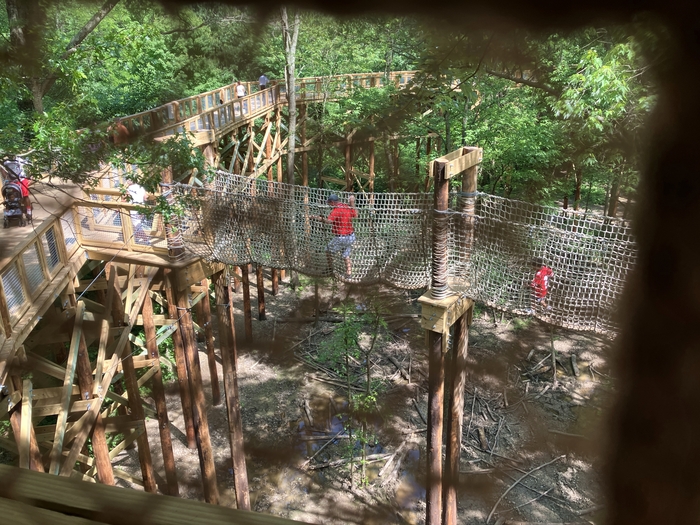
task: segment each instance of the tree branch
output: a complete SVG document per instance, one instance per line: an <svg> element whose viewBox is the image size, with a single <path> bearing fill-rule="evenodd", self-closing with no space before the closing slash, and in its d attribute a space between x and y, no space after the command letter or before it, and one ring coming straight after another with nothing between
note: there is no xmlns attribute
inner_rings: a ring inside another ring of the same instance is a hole
<svg viewBox="0 0 700 525"><path fill-rule="evenodd" d="M111 11L120 0L107 0L102 6L91 18L74 36L68 44L65 51L60 59L64 60L77 51L77 49L85 39L100 23ZM57 72L55 67L42 84L41 89L41 95L44 96L53 85L57 79Z"/></svg>
<svg viewBox="0 0 700 525"><path fill-rule="evenodd" d="M486 73L492 76L504 79L538 89L542 90L549 94L557 97L561 95L561 92L548 85L535 81L523 78L522 75L514 76L508 73L500 72L489 69L485 69Z"/></svg>
<svg viewBox="0 0 700 525"><path fill-rule="evenodd" d="M193 32L201 28L206 25L206 22L202 22L202 23L195 27L185 28L180 28L174 29L169 31L161 32L162 35L169 35L179 33Z"/></svg>

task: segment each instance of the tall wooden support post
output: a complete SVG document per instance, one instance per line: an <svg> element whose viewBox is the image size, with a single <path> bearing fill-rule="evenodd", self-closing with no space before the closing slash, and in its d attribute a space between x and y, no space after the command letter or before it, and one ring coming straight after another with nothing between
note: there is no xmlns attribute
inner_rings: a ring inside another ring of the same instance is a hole
<svg viewBox="0 0 700 525"><path fill-rule="evenodd" d="M190 391L184 345L181 329L173 331L172 335L178 380L178 384L186 431L187 444L188 448L193 449L197 447L196 442L193 419L192 400L192 396ZM166 298L168 305L168 314L169 318L179 322L180 314L178 310L176 299L172 283L174 275L173 270L165 268L164 271L164 279Z"/></svg>
<svg viewBox="0 0 700 525"><path fill-rule="evenodd" d="M140 396L138 383L134 366L130 343L128 343L127 350L127 355L122 361L124 377L132 420L137 421L145 422L145 416L142 405L142 401ZM144 489L148 492L157 492L157 487L153 469L152 458L148 441L147 433L144 428L137 439L137 447L144 485Z"/></svg>
<svg viewBox="0 0 700 525"><path fill-rule="evenodd" d="M457 366L451 367L452 391L452 404L448 424L450 440L448 450L452 452L448 459L445 495L451 497L444 502L454 502L454 508L456 512L456 483L458 479L459 451L461 444L461 430L464 381L466 381L466 342L468 318L467 314L474 302L463 295L461 290L447 297L436 299L428 292L418 299L422 306L421 326L428 331L429 375L427 462L428 466L428 480L426 496L426 525L438 525L442 523L443 507L443 471L442 456L443 434L443 411L445 376L445 357L450 328L459 318L462 325L456 327L455 340L463 339L464 346L454 345L456 349L454 360ZM445 521L445 524L455 525L455 521ZM455 442L458 448L454 450Z"/></svg>
<svg viewBox="0 0 700 525"><path fill-rule="evenodd" d="M142 307L142 314L146 347L149 358L154 360L155 373L152 378L152 395L155 402L160 440L167 486L167 494L178 497L179 491L175 460L172 445L172 439L170 431L170 425L160 365L160 357L157 342L157 335L153 315L153 305L150 297L146 297ZM143 276L143 266L138 271L140 277Z"/></svg>
<svg viewBox="0 0 700 525"><path fill-rule="evenodd" d="M219 405L221 402L221 398L216 359L213 330L209 289L209 281L205 277L200 283L206 294L204 298L197 303L197 314L201 327L204 328L207 354L207 359L210 376L212 392L212 401L213 405Z"/></svg>
<svg viewBox="0 0 700 525"><path fill-rule="evenodd" d="M302 149L302 186L309 186L308 175L308 153L306 148L307 134L307 104L301 104L299 109L301 122L300 137L300 141Z"/></svg>
<svg viewBox="0 0 700 525"><path fill-rule="evenodd" d="M462 439L452 433L461 432L463 383L466 363L466 340L460 351L458 341L454 367L452 399L459 398L459 405L450 412L448 424L450 431L450 451L448 473L448 482L445 492L446 499L450 504L443 514L443 467L442 463L444 387L445 377L444 356L447 350L447 342L451 326L472 307L473 301L461 293L456 293L448 289L448 246L449 220L447 215L449 196L449 179L481 161L481 150L474 148L462 148L430 163L434 182L434 198L431 291L418 299L422 306L421 324L428 332L429 376L427 458L428 480L426 498L426 525L440 525L442 518L454 520L456 515L456 492L454 476L458 476L459 448L453 449L452 439ZM461 341L466 335L466 317L459 324L456 335ZM455 521L444 522L453 525Z"/></svg>
<svg viewBox="0 0 700 525"><path fill-rule="evenodd" d="M250 284L247 264L246 266L241 266L243 293L243 307L244 315L245 337L246 341L250 343L253 339L252 328L251 300L250 299Z"/></svg>
<svg viewBox="0 0 700 525"><path fill-rule="evenodd" d="M115 480L111 462L109 455L109 447L106 439L105 428L101 415L98 413L95 420L91 438L98 478L101 483L109 485L115 485ZM84 336L81 332L79 341L78 358L76 372L80 393L80 397L84 400L93 399L94 388L92 366L88 354L88 350Z"/></svg>
<svg viewBox="0 0 700 525"><path fill-rule="evenodd" d="M217 306L220 346L224 378L224 390L227 408L231 452L237 503L238 509L250 510L250 499L242 429L242 422L237 380L237 352L230 280L224 270L215 274L212 278L214 283Z"/></svg>
<svg viewBox="0 0 700 525"><path fill-rule="evenodd" d="M256 266L257 299L258 297L258 319L262 321L266 320L265 301L264 280L263 269L262 265L258 264Z"/></svg>
<svg viewBox="0 0 700 525"><path fill-rule="evenodd" d="M192 394L192 409L194 428L202 475L205 501L218 505L219 495L209 429L206 403L202 386L202 379L199 359L192 320L190 303L187 291L174 290L177 300L178 317L185 349L185 353L190 390Z"/></svg>

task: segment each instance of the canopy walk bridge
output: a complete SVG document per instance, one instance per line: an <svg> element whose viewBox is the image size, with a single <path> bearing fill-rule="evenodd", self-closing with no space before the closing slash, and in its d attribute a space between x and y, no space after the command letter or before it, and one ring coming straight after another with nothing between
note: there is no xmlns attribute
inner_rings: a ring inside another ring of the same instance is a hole
<svg viewBox="0 0 700 525"><path fill-rule="evenodd" d="M206 338L214 404L222 399L217 373L209 296L210 278L216 288L218 326L238 508L250 508L235 379L235 337L230 299L233 292L227 266L252 263L321 277L342 272L340 259L329 269L324 249L332 233L312 216L328 214L327 197L334 191L347 203L348 193L327 188L310 188L303 172L301 186L281 183L283 156L290 146L281 112L289 94L279 85L236 99L232 85L121 119L129 130L158 140L189 131L210 162L222 169L214 181L206 186L191 177L164 186L171 196L196 197L185 218L167 225L159 215L142 216L137 205L124 201L120 188L126 174L108 166L98 175L100 184L85 191L75 186L34 182L35 211L33 227L0 230L0 421L10 419L12 433L0 439L0 447L17 455L19 467L113 485L117 477L157 491L145 421L146 416L157 418L164 471L161 492L177 496L179 489L161 377L159 343L172 336L188 446L199 449L205 500L218 503L218 490L194 333L199 330ZM426 193L374 193L372 163L368 174L357 174L346 155L346 179L325 181L348 189L358 182L356 230L357 240L352 249L353 274L346 280L356 284L385 283L410 290L430 286L435 254L430 240L439 220L447 241L443 254L449 283L464 297L518 314L533 315L553 325L608 334L615 333L615 307L627 274L635 263L635 244L628 223L613 218L528 204L475 192L475 177L482 150L463 148L471 183L463 181L462 191L450 194L444 209L436 210L433 196ZM304 156L314 147L314 138L305 137L305 105L343 96L354 90L390 84L408 86L416 72L397 72L299 80L298 101L302 107L300 137L295 149ZM552 268L554 276L547 307L532 302L533 257ZM4 470L0 472L0 508L9 508L44 501L23 489L12 490ZM138 445L141 477L113 466L114 457L135 441ZM42 508L90 518L93 511L69 509L54 498ZM139 386L151 384L154 404L141 400ZM123 439L110 451L105 435L123 434ZM284 523L276 518L248 521L237 516L237 523ZM74 491L70 486L46 484L47 491ZM451 170L452 157L442 157L435 164ZM94 494L107 507L115 504L106 493ZM143 327L144 340L131 335L134 327ZM342 145L348 152L353 146L351 133ZM153 314L154 301L162 306L163 314Z"/></svg>

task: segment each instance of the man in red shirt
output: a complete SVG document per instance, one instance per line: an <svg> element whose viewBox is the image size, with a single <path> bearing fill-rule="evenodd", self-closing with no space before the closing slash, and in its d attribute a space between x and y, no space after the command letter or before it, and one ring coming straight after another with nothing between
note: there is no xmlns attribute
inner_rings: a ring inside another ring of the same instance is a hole
<svg viewBox="0 0 700 525"><path fill-rule="evenodd" d="M334 237L328 244L326 249L329 265L332 269L332 254L337 253L342 251L342 255L345 262L346 271L345 278L351 277L351 265L350 254L352 246L355 241L355 236L352 221L357 216L357 212L355 208L355 198L352 194L348 199L348 204L340 203L338 197L333 194L328 197L328 204L333 208L327 219L317 215L316 219L331 225Z"/></svg>

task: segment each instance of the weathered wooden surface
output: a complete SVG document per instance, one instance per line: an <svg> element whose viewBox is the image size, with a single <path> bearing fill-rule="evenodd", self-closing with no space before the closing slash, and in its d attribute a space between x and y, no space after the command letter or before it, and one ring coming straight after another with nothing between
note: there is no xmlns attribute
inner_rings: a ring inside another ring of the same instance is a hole
<svg viewBox="0 0 700 525"><path fill-rule="evenodd" d="M84 525L96 523L112 525L180 525L229 523L236 525L291 525L298 522L274 516L230 509L197 501L169 497L102 485L86 483L74 479L57 477L0 464L0 512L5 522L23 525L42 523L64 525Z"/></svg>

